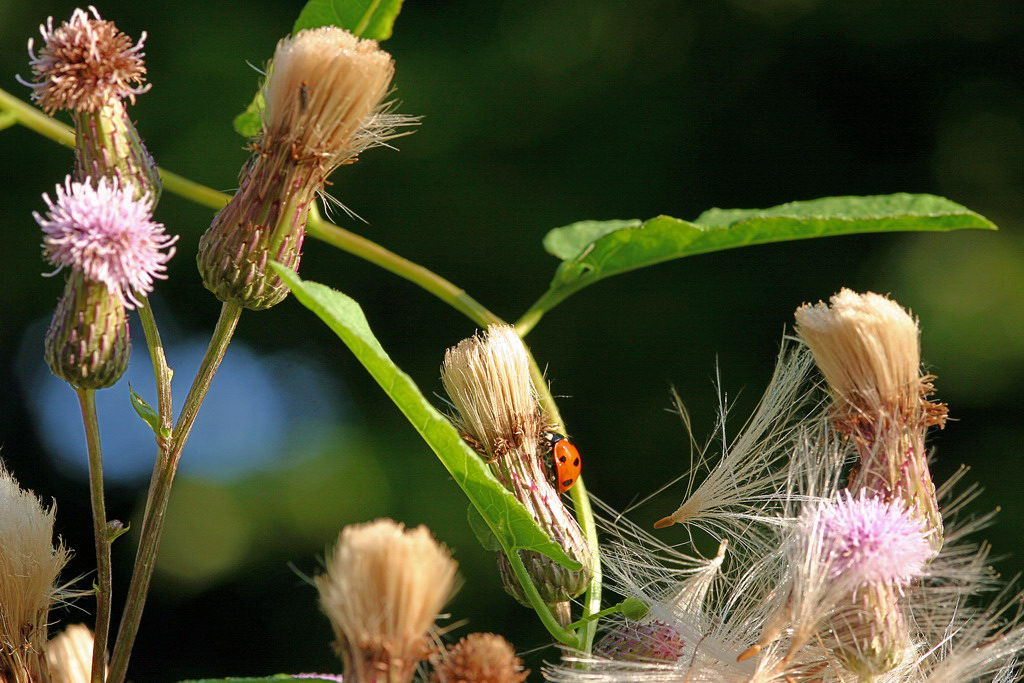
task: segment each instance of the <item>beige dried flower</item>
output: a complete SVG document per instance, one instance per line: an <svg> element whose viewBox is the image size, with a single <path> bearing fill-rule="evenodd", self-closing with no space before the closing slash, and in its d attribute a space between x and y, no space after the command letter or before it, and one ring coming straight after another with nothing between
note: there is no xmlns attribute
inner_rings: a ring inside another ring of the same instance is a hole
<svg viewBox="0 0 1024 683"><path fill-rule="evenodd" d="M287 296L288 289L269 265L273 259L296 271L300 262L307 218L316 198L335 169L369 147L394 137L393 127L409 123L408 119L385 112L381 104L389 89L394 69L392 57L371 40L364 40L334 26L301 31L278 44L272 67L263 89L266 108L262 134L252 142L254 154L242 172L239 189L227 206L217 215L199 243L198 264L205 286L222 301L239 304L254 311L274 306Z"/></svg>
<svg viewBox="0 0 1024 683"><path fill-rule="evenodd" d="M337 544L327 560L326 573L315 578L322 609L331 622L336 638L336 648L344 662L346 678L359 682L404 683L411 681L418 664L430 655L432 642L430 636L435 621L444 605L456 589L456 564L447 549L436 541L424 525L410 530L388 518L349 526L342 530Z"/></svg>
<svg viewBox="0 0 1024 683"><path fill-rule="evenodd" d="M25 681L43 680L44 652L47 636L48 615L51 605L61 597L57 581L59 573L68 560L69 553L59 542L55 545L53 539L55 508L45 508L33 493L22 489L9 473L0 466L0 680Z"/></svg>
<svg viewBox="0 0 1024 683"><path fill-rule="evenodd" d="M530 670L524 669L522 660L516 656L513 646L502 636L491 633L473 633L464 637L456 644L449 647L445 653L434 658L434 671L432 683L521 683L527 679Z"/></svg>
<svg viewBox="0 0 1024 683"><path fill-rule="evenodd" d="M62 633L50 640L46 647L46 659L49 669L49 683L90 683L94 640L93 632L84 624L74 624L68 626Z"/></svg>
<svg viewBox="0 0 1024 683"><path fill-rule="evenodd" d="M921 374L918 324L915 319L894 301L874 293L860 294L844 288L826 304L804 305L796 311L797 332L809 347L830 388L834 401L834 420L838 430L854 439L860 459L850 479L849 488L855 493L864 490L877 494L888 500L900 499L924 518L931 533L929 541L936 552L942 545L942 522L927 461L924 436L929 426L945 424L946 411L945 405L926 400L932 390L931 377Z"/></svg>
<svg viewBox="0 0 1024 683"><path fill-rule="evenodd" d="M583 565L581 570L571 571L535 551L520 551L523 562L545 602L554 605L563 604L584 591L590 579L589 552L578 523L563 503L543 462L546 447L543 437L547 421L540 408L530 374L529 358L523 343L510 325L491 325L483 335L467 338L447 351L441 370L443 384L458 413L456 421L466 439L490 465L496 477L530 512L538 524L574 559ZM525 606L529 604L504 554L499 554L498 561L505 589ZM559 606L560 615L567 611Z"/></svg>
<svg viewBox="0 0 1024 683"><path fill-rule="evenodd" d="M146 91L149 86L144 85L146 69L142 49L146 37L144 32L136 45L110 21L103 20L95 8L90 6L87 11L77 8L70 19L54 28L52 16L39 28L44 43L37 55L33 49L34 40L29 40L29 54L35 83L25 83L34 89L33 97L48 114L63 109L81 112L97 112L112 101L128 98L133 101L135 96Z"/></svg>

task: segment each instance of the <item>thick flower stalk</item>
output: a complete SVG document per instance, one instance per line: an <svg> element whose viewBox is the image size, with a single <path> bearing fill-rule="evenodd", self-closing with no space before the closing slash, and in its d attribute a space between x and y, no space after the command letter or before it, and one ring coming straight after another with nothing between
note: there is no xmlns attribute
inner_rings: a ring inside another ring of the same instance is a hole
<svg viewBox="0 0 1024 683"><path fill-rule="evenodd" d="M499 635L491 633L473 633L466 636L434 658L434 672L430 683L523 683L529 675L530 671L524 668L522 660L516 656L514 648L506 639Z"/></svg>
<svg viewBox="0 0 1024 683"><path fill-rule="evenodd" d="M34 50L33 40L29 41L30 62L33 74L33 97L48 114L62 109L72 112L76 134L75 179L81 183L89 179L111 178L122 187L131 188L137 199L145 198L150 205L155 205L160 195L161 184L156 165L143 143L127 112L125 102L148 90L145 80L146 69L142 51L145 33L136 45L111 22L102 19L93 6L87 10L76 9L69 20L55 27L52 17L39 29L44 43L37 54Z"/></svg>
<svg viewBox="0 0 1024 683"><path fill-rule="evenodd" d="M166 234L162 225L152 220L148 201L138 198L133 190L121 187L107 178L79 183L68 178L63 185L58 185L53 199L44 194L47 212L33 214L43 233L43 255L58 270L65 268L70 270L65 290L46 336L45 357L53 372L77 388L96 389L110 386L122 376L127 366L130 344L125 308L134 308L152 289L156 279L163 278L177 238Z"/></svg>
<svg viewBox="0 0 1024 683"><path fill-rule="evenodd" d="M853 439L860 457L849 482L851 492L868 491L890 500L901 500L924 519L930 533L929 542L935 552L942 546L942 523L933 482L928 468L925 438L929 426L944 426L947 411L944 405L926 399L932 391L931 377L921 374L918 322L896 302L874 293L860 294L844 289L831 298L829 304L804 305L796 311L796 331L807 344L827 382L833 398L833 419L838 430Z"/></svg>
<svg viewBox="0 0 1024 683"><path fill-rule="evenodd" d="M216 217L201 240L197 261L205 286L222 300L260 311L285 299L289 290L269 266L275 260L294 270L299 267L308 213L330 174L342 164L353 160L358 153L390 136L388 126L397 124L394 117L381 113L381 103L388 92L394 69L392 57L371 40L363 40L340 28L328 27L301 31L279 43L262 93L266 104L262 134L252 144L254 154L242 171L239 190Z"/></svg>
<svg viewBox="0 0 1024 683"><path fill-rule="evenodd" d="M388 518L364 524L348 526L341 533L337 544L327 560L326 573L315 578L322 609L331 622L336 638L335 645L344 662L346 680L356 683L410 683L419 663L428 658L432 649L431 633L440 611L456 589L457 565L446 548L438 543L424 526L409 530Z"/></svg>
<svg viewBox="0 0 1024 683"><path fill-rule="evenodd" d="M548 447L543 436L548 422L540 407L530 375L528 354L520 338L509 325L491 325L483 335L467 338L446 352L441 371L443 384L458 413L456 421L466 439L489 464L496 477L527 509L541 528L573 558L582 564L582 569L571 571L538 552L520 550L520 555L543 600L552 606L565 603L585 590L590 579L589 549L578 524L558 493L545 461ZM504 585L509 593L524 605L529 603L504 554L499 554L498 561ZM559 616L564 617L566 612L559 607Z"/></svg>
<svg viewBox="0 0 1024 683"><path fill-rule="evenodd" d="M48 618L50 607L61 598L58 576L68 559L70 553L58 542L54 544L55 509L44 507L33 493L22 489L9 473L0 467L0 681L7 683L38 683L46 680L45 648L47 641Z"/></svg>
<svg viewBox="0 0 1024 683"><path fill-rule="evenodd" d="M48 642L46 648L46 659L49 670L49 683L90 683L94 641L93 632L84 624L73 624Z"/></svg>

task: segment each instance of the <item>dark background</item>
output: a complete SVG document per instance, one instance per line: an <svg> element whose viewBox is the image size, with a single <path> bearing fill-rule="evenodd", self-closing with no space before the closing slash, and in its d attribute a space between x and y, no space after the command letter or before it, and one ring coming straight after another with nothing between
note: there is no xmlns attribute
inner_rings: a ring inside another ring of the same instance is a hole
<svg viewBox="0 0 1024 683"><path fill-rule="evenodd" d="M766 381L784 328L799 303L826 297L842 286L891 293L922 319L924 353L955 419L937 438L939 479L967 462L986 491L974 509L1004 508L990 535L1007 575L1024 568L1016 543L1024 513L1020 389L1024 384L1024 16L1017 1L816 0L443 2L409 0L386 47L395 55L401 111L424 116L422 126L394 152L378 149L336 174L332 192L368 222L339 221L453 280L501 315L514 319L542 292L556 264L539 245L545 230L579 220L672 215L690 219L707 207L756 207L835 194L931 192L948 196L992 218L1003 231L852 237L750 248L673 262L603 282L573 297L543 321L529 339L540 361L547 364L564 415L585 457L590 490L621 510L685 472L688 442L677 417L666 411L673 384L690 407L699 436L713 430L716 362L740 422ZM464 521L465 501L427 449L336 337L291 299L266 313L247 314L191 441L131 672L140 681L340 668L329 649L329 629L300 573L311 573L342 525L384 515L428 526L455 551L467 581L450 608L460 630L500 630L526 651L545 643L535 617L501 593L490 556L478 547ZM93 560L80 425L70 389L51 379L40 361L42 330L62 285L43 277L33 210L70 168L71 152L22 128L0 131L4 252L0 373L3 458L25 485L58 502L58 532L78 553L66 575L86 574ZM159 163L218 189L231 190L246 154L229 123L256 89L257 75L246 63L263 64L300 9L300 2L244 1L149 3L107 0L98 9L134 37L145 29L152 90L131 111ZM360 301L384 346L427 392L440 392L437 367L445 348L473 332L473 325L412 285L319 242L308 241L302 274L340 288ZM169 276L152 298L172 353L179 405L219 306L198 281L193 254L211 213L167 193L157 214L181 240ZM130 410L125 381L101 394L113 517L133 520L142 498L153 445ZM0 2L0 71L4 88L27 97L12 75L28 75L24 44L48 14L67 19L72 2ZM682 493L678 485L632 513L644 525L675 508ZM144 346L137 332L132 384L153 399ZM134 538L115 546L116 589L124 595ZM85 620L89 600L59 615L61 621ZM551 650L530 655L535 667Z"/></svg>

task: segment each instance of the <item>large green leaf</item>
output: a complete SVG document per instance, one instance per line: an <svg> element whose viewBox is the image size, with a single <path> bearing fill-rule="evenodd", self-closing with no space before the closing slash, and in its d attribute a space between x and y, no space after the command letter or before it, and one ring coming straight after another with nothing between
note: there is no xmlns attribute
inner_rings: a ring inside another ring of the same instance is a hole
<svg viewBox="0 0 1024 683"><path fill-rule="evenodd" d="M525 549L541 552L569 569L577 569L581 566L572 559L537 525L528 511L494 476L481 458L468 447L447 418L432 406L410 377L394 364L373 334L360 306L348 296L321 284L302 280L292 271L275 264L275 268L299 301L317 315L339 336L412 424L436 454L487 524L491 531L506 550Z"/></svg>
<svg viewBox="0 0 1024 683"><path fill-rule="evenodd" d="M305 29L327 26L336 26L344 28L361 37L382 41L391 37L393 24L401 9L402 0L309 0L302 10L293 27L293 32Z"/></svg>
<svg viewBox="0 0 1024 683"><path fill-rule="evenodd" d="M610 276L669 260L697 254L751 245L800 239L861 233L905 231L947 231L966 228L996 229L988 219L950 200L931 195L910 194L860 197L831 197L802 202L794 202L766 209L710 209L692 222L662 215L645 221L584 221L549 231L544 240L545 250L562 260L548 291L530 311L541 314L583 287Z"/></svg>
<svg viewBox="0 0 1024 683"><path fill-rule="evenodd" d="M293 27L292 33L305 29L327 26L336 26L350 31L358 36L382 41L391 37L394 23L401 9L403 0L309 0L301 11ZM246 137L256 136L261 130L264 107L263 93L258 91L246 109L233 119L233 128L240 134ZM268 64L268 74L272 65Z"/></svg>

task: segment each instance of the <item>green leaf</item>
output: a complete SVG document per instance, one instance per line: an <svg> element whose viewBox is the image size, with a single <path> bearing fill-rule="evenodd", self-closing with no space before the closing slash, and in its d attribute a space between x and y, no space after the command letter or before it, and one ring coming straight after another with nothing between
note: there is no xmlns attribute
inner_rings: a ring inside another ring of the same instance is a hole
<svg viewBox="0 0 1024 683"><path fill-rule="evenodd" d="M252 137L257 135L261 132L263 112L265 107L262 89L259 89L255 95L247 108L233 119L233 127L236 132L245 137Z"/></svg>
<svg viewBox="0 0 1024 683"><path fill-rule="evenodd" d="M471 529L482 547L486 550L497 552L501 551L501 544L491 531L487 523L479 513L474 505L470 504L467 508L467 520Z"/></svg>
<svg viewBox="0 0 1024 683"><path fill-rule="evenodd" d="M335 26L348 30L358 36L382 41L391 37L394 23L401 9L402 0L309 0L301 11L292 29L293 33L306 29L328 26ZM234 118L233 125L236 132L245 137L252 137L260 133L265 106L262 92L258 91L246 109ZM268 64L268 76L272 65Z"/></svg>
<svg viewBox="0 0 1024 683"><path fill-rule="evenodd" d="M536 523L528 511L494 476L487 465L464 441L448 419L431 405L410 377L395 365L373 334L360 306L348 296L319 283L303 281L292 271L274 262L274 269L288 285L299 301L317 315L339 336L412 424L435 453L478 511L492 533L506 550L524 549L539 552L571 570L579 569L580 565L566 554Z"/></svg>
<svg viewBox="0 0 1024 683"><path fill-rule="evenodd" d="M305 29L327 26L337 26L348 30L361 37L382 41L391 37L393 24L401 9L402 0L309 0L302 10L293 27L293 32Z"/></svg>
<svg viewBox="0 0 1024 683"><path fill-rule="evenodd" d="M531 309L535 318L583 287L611 276L676 258L745 246L809 238L864 233L904 231L947 231L966 228L996 229L988 219L950 200L931 195L895 194L863 197L830 197L802 202L794 202L766 209L710 209L692 222L662 215L645 221L583 221L550 231L544 239L545 249L562 260L548 291Z"/></svg>
<svg viewBox="0 0 1024 683"><path fill-rule="evenodd" d="M170 435L170 431L162 427L159 414L129 385L130 397L131 403L136 412L150 427L157 435L167 439Z"/></svg>

